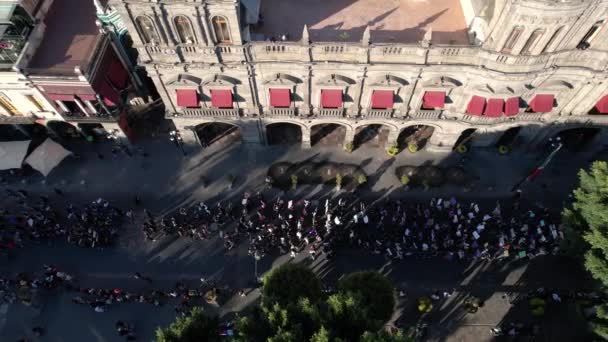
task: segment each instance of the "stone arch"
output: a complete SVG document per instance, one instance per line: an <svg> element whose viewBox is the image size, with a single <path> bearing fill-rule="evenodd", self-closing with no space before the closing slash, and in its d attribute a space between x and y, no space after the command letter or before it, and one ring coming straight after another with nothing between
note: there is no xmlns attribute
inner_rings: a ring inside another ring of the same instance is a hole
<svg viewBox="0 0 608 342"><path fill-rule="evenodd" d="M277 73L272 75L272 77L269 77L265 79L263 83L267 85L295 85L303 83L303 81L299 78L295 76L289 74L283 73Z"/></svg>
<svg viewBox="0 0 608 342"><path fill-rule="evenodd" d="M495 89L488 84L482 84L473 88L474 91L480 93L492 95L495 94Z"/></svg>
<svg viewBox="0 0 608 342"><path fill-rule="evenodd" d="M554 138L560 137L559 138L563 144L564 150L566 150L574 152L582 149L586 146L599 135L604 128L597 126L575 126L561 129L554 135Z"/></svg>
<svg viewBox="0 0 608 342"><path fill-rule="evenodd" d="M476 128L467 128L461 132L453 147L453 149L457 149L459 145L468 146L469 146L475 135L478 129Z"/></svg>
<svg viewBox="0 0 608 342"><path fill-rule="evenodd" d="M181 14L173 16L172 20L173 28L175 29L176 35L180 43L185 44L193 44L197 43L196 35L194 31L194 27L190 18L186 15Z"/></svg>
<svg viewBox="0 0 608 342"><path fill-rule="evenodd" d="M269 145L287 145L298 144L302 142L304 134L308 131L306 127L300 123L289 121L279 121L277 122L272 122L265 125L266 138Z"/></svg>
<svg viewBox="0 0 608 342"><path fill-rule="evenodd" d="M398 128L389 124L381 122L366 122L355 127L353 143L355 149L362 146L375 147L386 147L390 140L391 135L398 131Z"/></svg>
<svg viewBox="0 0 608 342"><path fill-rule="evenodd" d="M214 121L210 121L198 124L192 128L199 142L203 147L207 147L215 143L221 142L222 143L229 143L239 141L242 139L241 127L236 123L225 121Z"/></svg>
<svg viewBox="0 0 608 342"><path fill-rule="evenodd" d="M418 150L422 149L427 145L435 131L435 125L417 124L412 124L407 126L400 130L397 139L397 144L400 150L404 149L408 147L408 145L415 144Z"/></svg>
<svg viewBox="0 0 608 342"><path fill-rule="evenodd" d="M171 78L167 83L167 85L187 85L198 86L202 83L201 79L195 76L188 74L180 74L175 77Z"/></svg>
<svg viewBox="0 0 608 342"><path fill-rule="evenodd" d="M216 15L212 17L211 21L213 29L213 34L215 38L216 43L221 44L221 43L232 44L232 38L230 30L230 26L229 22L227 18L221 15Z"/></svg>
<svg viewBox="0 0 608 342"><path fill-rule="evenodd" d="M496 147L505 146L511 149L513 149L514 146L519 139L521 133L524 128L520 125L515 125L502 130L500 135L496 140Z"/></svg>
<svg viewBox="0 0 608 342"><path fill-rule="evenodd" d="M147 15L139 15L134 20L136 28L143 43L146 44L151 43L156 44L160 43L160 34L155 24L153 19Z"/></svg>
<svg viewBox="0 0 608 342"><path fill-rule="evenodd" d="M322 145L333 146L340 146L344 145L347 133L350 127L344 123L338 122L316 122L310 126L310 142L312 147L318 144Z"/></svg>
<svg viewBox="0 0 608 342"><path fill-rule="evenodd" d="M47 122L46 126L47 126L48 130L52 131L59 139L66 140L77 139L81 139L83 138L80 128L65 121L57 120L52 120Z"/></svg>
<svg viewBox="0 0 608 342"><path fill-rule="evenodd" d="M210 86L226 86L227 84L233 86L239 85L242 83L241 82L238 78L232 77L228 75L222 74L216 74L211 77L207 79L203 82L203 85Z"/></svg>
<svg viewBox="0 0 608 342"><path fill-rule="evenodd" d="M346 76L338 74L332 74L321 78L317 81L317 85L335 85L348 86L356 84L356 81Z"/></svg>
<svg viewBox="0 0 608 342"><path fill-rule="evenodd" d="M463 83L456 79L452 77L448 76L438 76L427 80L427 81L423 82L423 86L426 87L458 87L462 85Z"/></svg>
<svg viewBox="0 0 608 342"><path fill-rule="evenodd" d="M544 90L555 90L559 91L566 90L570 90L574 88L574 86L569 82L564 80L556 79L551 79L553 80L549 80L540 86L539 89Z"/></svg>
<svg viewBox="0 0 608 342"><path fill-rule="evenodd" d="M409 85L409 82L405 79L394 75L389 73L387 73L387 74L379 76L377 76L373 78L370 84L374 85L383 86L390 86L394 85L405 86Z"/></svg>

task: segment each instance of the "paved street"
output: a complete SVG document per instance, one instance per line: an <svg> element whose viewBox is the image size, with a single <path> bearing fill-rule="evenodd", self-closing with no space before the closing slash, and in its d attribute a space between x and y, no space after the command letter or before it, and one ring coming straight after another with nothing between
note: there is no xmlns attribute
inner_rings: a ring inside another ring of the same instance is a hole
<svg viewBox="0 0 608 342"><path fill-rule="evenodd" d="M394 168L401 165L431 163L438 165L454 165L460 157L435 155L422 151L413 155L405 151L392 160L387 159L383 150L376 148L361 148L350 154L333 147L322 147L305 150L294 147L262 147L216 144L205 150L192 146L187 147L188 157L184 158L179 151L164 138L147 140L139 145L148 156L139 151L131 158L123 154L113 157L108 143L67 145L81 156L80 160L66 160L43 181L42 177L34 174L23 179L8 178L8 187L49 194L51 201L80 203L102 197L125 209L134 206L133 199L137 195L142 199L143 205L159 215L196 200L212 201L222 198L238 198L242 191L261 187L269 164L279 161L326 160L358 164L369 174L369 187L361 195L378 197L390 195L417 201L440 195L475 199L492 206L496 200L511 197L510 188L537 163L538 155L514 153L508 156L498 156L494 150L473 151L465 167L480 176L475 189L469 192L455 186L433 189L404 191L394 175ZM353 251L344 251L330 262L320 257L311 266L329 281L335 281L342 273L364 269L376 269L390 276L398 287L406 290L409 300L401 304L404 315L401 321L408 325L408 312L413 309L415 298L439 290L456 289L455 295L431 316L434 339L443 340L448 334L453 341L490 340L489 328L497 324L510 314L510 308L500 296L505 293L519 293L543 285L559 289L575 288L586 284L585 277L576 267L548 258L536 258L530 263L515 261L503 264L461 264L439 260L409 260L388 263L383 257L373 257ZM180 279L196 287L200 276L215 277L235 289L248 288L254 276L254 261L243 246L228 253L218 241L190 242L169 238L156 242L145 242L137 224L125 226L117 246L101 251L60 244L29 246L18 251L2 264L2 269L9 274L39 271L43 263L51 264L76 275L82 286L109 287L137 291L149 288L170 288ZM106 313L96 313L90 307L72 304L68 293L44 298L31 307L15 304L0 307L0 341L15 341L37 324L49 330L43 341L117 341L113 323L118 319L133 322L142 340L151 340L155 326L169 323L174 317L173 304L158 308L147 304L115 304ZM595 156L590 152L575 155L559 155L544 175L524 188L524 198L530 202L541 201L558 211L576 180L576 170ZM220 308L208 307L210 311L225 315L239 310L255 300L258 294L254 290L245 299L235 296ZM477 314L461 316L455 304L472 293L487 303ZM286 194L293 197L333 195L331 188L303 186ZM568 324L556 324L545 326L545 339L554 341L569 337ZM275 260L269 256L259 262L260 273L289 260L284 256ZM149 275L153 280L151 285L133 278L134 271ZM226 174L237 176L236 186L228 192ZM67 196L61 197L53 193L53 188L61 188ZM136 213L136 221L142 220L141 207ZM201 177L209 181L208 187L202 186ZM568 311L552 307L551 312ZM569 322L563 314L559 321Z"/></svg>

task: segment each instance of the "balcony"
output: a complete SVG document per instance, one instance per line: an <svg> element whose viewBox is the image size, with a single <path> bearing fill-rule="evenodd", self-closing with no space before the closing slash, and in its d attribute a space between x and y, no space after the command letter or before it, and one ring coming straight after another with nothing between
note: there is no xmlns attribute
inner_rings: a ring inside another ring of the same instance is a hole
<svg viewBox="0 0 608 342"><path fill-rule="evenodd" d="M298 111L294 108L270 108L267 115L272 116L296 116Z"/></svg>
<svg viewBox="0 0 608 342"><path fill-rule="evenodd" d="M218 63L218 56L216 52L216 48L214 47L200 46L188 44L182 44L178 46L178 50L182 57L185 63Z"/></svg>
<svg viewBox="0 0 608 342"><path fill-rule="evenodd" d="M181 62L178 54L177 53L176 49L168 46L161 46L153 44L148 44L143 47L145 52L150 58L152 61L162 63L172 64Z"/></svg>
<svg viewBox="0 0 608 342"><path fill-rule="evenodd" d="M256 61L298 61L305 62L310 61L309 46L307 45L302 45L298 43L278 43L254 42L250 44L249 50L252 59Z"/></svg>
<svg viewBox="0 0 608 342"><path fill-rule="evenodd" d="M442 115L442 111L440 110L419 110L408 114L408 116L407 117L411 119L424 120L437 120L441 119Z"/></svg>
<svg viewBox="0 0 608 342"><path fill-rule="evenodd" d="M174 114L179 117L239 117L239 110L232 108L228 109L220 108L187 108L183 109L181 113Z"/></svg>
<svg viewBox="0 0 608 342"><path fill-rule="evenodd" d="M367 113L362 115L365 118L389 118L393 117L394 110L392 109L369 109Z"/></svg>
<svg viewBox="0 0 608 342"><path fill-rule="evenodd" d="M88 123L94 123L105 122L109 123L117 121L117 118L112 115L104 114L100 113L94 114L88 114L86 115L80 112L76 112L66 113L65 112L60 115L67 121L73 122Z"/></svg>
<svg viewBox="0 0 608 342"><path fill-rule="evenodd" d="M367 48L358 44L336 43L320 43L312 45L312 60L316 62L338 62L361 63L367 63Z"/></svg>
<svg viewBox="0 0 608 342"><path fill-rule="evenodd" d="M392 45L374 45L370 47L370 63L396 63L419 64L425 64L425 59L426 49L420 46L414 45Z"/></svg>
<svg viewBox="0 0 608 342"><path fill-rule="evenodd" d="M221 62L245 62L245 46L238 46L226 45L224 46L216 46L216 50L220 58Z"/></svg>
<svg viewBox="0 0 608 342"><path fill-rule="evenodd" d="M320 108L318 116L321 117L344 117L345 112L344 108Z"/></svg>

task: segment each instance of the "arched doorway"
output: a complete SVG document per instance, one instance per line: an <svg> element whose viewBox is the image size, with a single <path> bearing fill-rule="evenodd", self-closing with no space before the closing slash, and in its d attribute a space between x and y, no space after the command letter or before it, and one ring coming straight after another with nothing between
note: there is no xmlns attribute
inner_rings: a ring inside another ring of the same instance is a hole
<svg viewBox="0 0 608 342"><path fill-rule="evenodd" d="M407 127L401 131L398 137L397 142L399 149L402 150L410 146L416 145L416 150L420 150L424 148L428 142L432 135L434 131L434 127L425 125L416 125Z"/></svg>
<svg viewBox="0 0 608 342"><path fill-rule="evenodd" d="M241 135L240 128L237 126L232 124L220 122L210 122L197 125L194 130L197 136L199 141L204 148L218 142L225 143L229 143L236 142L241 140Z"/></svg>
<svg viewBox="0 0 608 342"><path fill-rule="evenodd" d="M78 128L71 124L67 122L63 121L49 121L47 124L48 129L52 131L58 138L66 140L78 139L82 139L83 137Z"/></svg>
<svg viewBox="0 0 608 342"><path fill-rule="evenodd" d="M453 147L454 149L458 149L459 146L464 146L468 148L475 135L476 129L472 128L463 131L457 140Z"/></svg>
<svg viewBox="0 0 608 342"><path fill-rule="evenodd" d="M343 125L332 123L328 123L326 124L318 124L311 127L311 146L319 145L332 146L340 146L344 144L344 140L346 135L346 129Z"/></svg>
<svg viewBox="0 0 608 342"><path fill-rule="evenodd" d="M299 125L291 123L274 123L266 125L266 133L267 141L269 145L285 145L300 144L302 141L302 130Z"/></svg>
<svg viewBox="0 0 608 342"><path fill-rule="evenodd" d="M390 127L380 124L372 124L368 125L357 127L355 134L354 141L354 147L357 148L362 146L375 147L383 147L386 145L390 131Z"/></svg>
<svg viewBox="0 0 608 342"><path fill-rule="evenodd" d="M596 136L600 132L600 128L588 127L582 127L578 128L573 128L564 130L558 133L557 135L561 140L564 149L572 151L576 151L585 148Z"/></svg>
<svg viewBox="0 0 608 342"><path fill-rule="evenodd" d="M521 126L516 126L518 127L513 127L506 130L497 141L496 143L496 147L500 148L502 146L512 149L515 142L521 130Z"/></svg>

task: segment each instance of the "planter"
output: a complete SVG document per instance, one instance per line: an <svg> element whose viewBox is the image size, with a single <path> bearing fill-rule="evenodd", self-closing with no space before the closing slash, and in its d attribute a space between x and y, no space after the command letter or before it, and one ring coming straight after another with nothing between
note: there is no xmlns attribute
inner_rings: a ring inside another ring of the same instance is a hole
<svg viewBox="0 0 608 342"><path fill-rule="evenodd" d="M396 156L399 152L399 147L396 145L392 145L387 151L387 155L388 157L392 157Z"/></svg>
<svg viewBox="0 0 608 342"><path fill-rule="evenodd" d="M456 147L456 151L461 154L464 154L468 152L468 147L466 146L467 145L461 144Z"/></svg>
<svg viewBox="0 0 608 342"><path fill-rule="evenodd" d="M500 145L498 148L498 150L499 154L504 155L509 154L511 150L509 146L504 145Z"/></svg>
<svg viewBox="0 0 608 342"><path fill-rule="evenodd" d="M344 147L345 151L349 153L352 153L354 149L354 144L352 143L347 143Z"/></svg>
<svg viewBox="0 0 608 342"><path fill-rule="evenodd" d="M418 150L419 149L418 144L414 143L409 143L407 147L409 152L412 153L416 153Z"/></svg>

